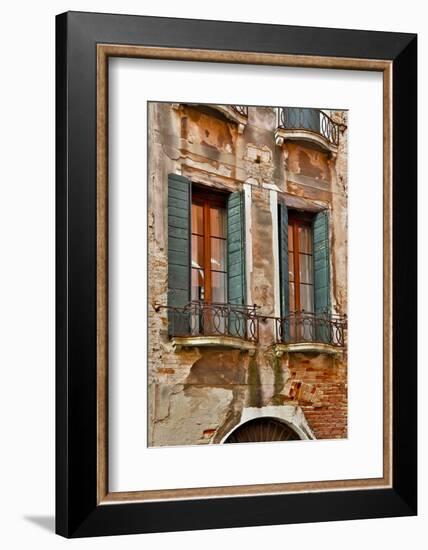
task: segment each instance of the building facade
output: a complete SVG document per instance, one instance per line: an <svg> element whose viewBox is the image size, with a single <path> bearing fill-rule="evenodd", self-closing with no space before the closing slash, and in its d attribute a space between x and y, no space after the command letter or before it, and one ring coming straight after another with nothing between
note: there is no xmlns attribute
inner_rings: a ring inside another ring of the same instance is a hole
<svg viewBox="0 0 428 550"><path fill-rule="evenodd" d="M151 102L148 108L148 371L148 446L205 444L273 440L347 438L347 112L303 108L176 104Z"/></svg>

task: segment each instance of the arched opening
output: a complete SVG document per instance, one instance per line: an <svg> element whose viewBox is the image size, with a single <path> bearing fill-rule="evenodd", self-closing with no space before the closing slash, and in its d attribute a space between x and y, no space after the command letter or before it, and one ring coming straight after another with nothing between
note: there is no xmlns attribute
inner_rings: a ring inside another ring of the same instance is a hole
<svg viewBox="0 0 428 550"><path fill-rule="evenodd" d="M250 420L236 428L226 439L223 443L241 443L278 441L299 440L301 439L297 433L287 424L271 417L263 417Z"/></svg>

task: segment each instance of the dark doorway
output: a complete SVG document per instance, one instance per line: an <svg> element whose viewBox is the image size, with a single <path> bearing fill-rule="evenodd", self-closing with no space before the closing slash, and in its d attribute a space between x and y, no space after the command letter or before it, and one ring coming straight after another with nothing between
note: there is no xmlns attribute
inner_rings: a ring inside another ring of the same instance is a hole
<svg viewBox="0 0 428 550"><path fill-rule="evenodd" d="M300 438L296 432L286 424L271 417L264 417L251 420L243 424L233 431L223 443L238 443L261 442L276 441L299 440Z"/></svg>

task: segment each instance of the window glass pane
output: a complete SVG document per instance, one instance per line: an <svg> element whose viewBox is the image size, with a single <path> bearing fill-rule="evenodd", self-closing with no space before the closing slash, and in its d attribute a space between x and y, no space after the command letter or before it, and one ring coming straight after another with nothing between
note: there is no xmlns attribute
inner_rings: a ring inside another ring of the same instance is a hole
<svg viewBox="0 0 428 550"><path fill-rule="evenodd" d="M289 252L288 257L289 275L289 281L294 281L294 256L293 252Z"/></svg>
<svg viewBox="0 0 428 550"><path fill-rule="evenodd" d="M196 204L192 204L192 222L191 220L192 225L191 229L192 233L197 233L201 235L204 234L203 223L203 207L200 205Z"/></svg>
<svg viewBox="0 0 428 550"><path fill-rule="evenodd" d="M192 235L192 268L203 268L204 264L204 242L203 237Z"/></svg>
<svg viewBox="0 0 428 550"><path fill-rule="evenodd" d="M309 255L303 254L299 254L300 274L300 282L304 283L313 284L313 257Z"/></svg>
<svg viewBox="0 0 428 550"><path fill-rule="evenodd" d="M298 226L299 242L299 252L302 252L310 254L312 253L312 232L311 227L306 225Z"/></svg>
<svg viewBox="0 0 428 550"><path fill-rule="evenodd" d="M211 272L212 296L212 302L225 303L227 302L227 278L226 273L216 272Z"/></svg>
<svg viewBox="0 0 428 550"><path fill-rule="evenodd" d="M295 310L295 287L294 283L290 283L289 286L289 308L290 312L296 311Z"/></svg>
<svg viewBox="0 0 428 550"><path fill-rule="evenodd" d="M200 269L196 269L192 268L192 289L191 296L192 300L204 300L204 271Z"/></svg>
<svg viewBox="0 0 428 550"><path fill-rule="evenodd" d="M289 251L293 251L293 227L292 225L288 225L288 247Z"/></svg>
<svg viewBox="0 0 428 550"><path fill-rule="evenodd" d="M211 238L211 269L221 271L226 271L226 240L215 238Z"/></svg>
<svg viewBox="0 0 428 550"><path fill-rule="evenodd" d="M226 212L224 208L210 207L210 230L211 236L226 238Z"/></svg>
<svg viewBox="0 0 428 550"><path fill-rule="evenodd" d="M301 310L304 310L306 312L313 312L314 308L314 303L313 286L305 284L300 284L300 300Z"/></svg>

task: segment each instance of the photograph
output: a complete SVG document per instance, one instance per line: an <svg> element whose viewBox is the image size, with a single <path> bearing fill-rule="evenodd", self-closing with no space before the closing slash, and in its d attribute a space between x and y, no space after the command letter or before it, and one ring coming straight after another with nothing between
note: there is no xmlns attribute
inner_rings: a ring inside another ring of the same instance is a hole
<svg viewBox="0 0 428 550"><path fill-rule="evenodd" d="M350 112L337 107L237 105L148 101L147 106L148 188L147 249L148 382L147 443L149 447L337 439L348 438L347 302L348 298L348 193L347 152Z"/></svg>

